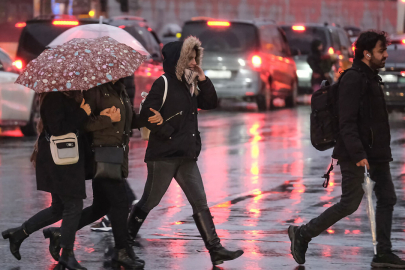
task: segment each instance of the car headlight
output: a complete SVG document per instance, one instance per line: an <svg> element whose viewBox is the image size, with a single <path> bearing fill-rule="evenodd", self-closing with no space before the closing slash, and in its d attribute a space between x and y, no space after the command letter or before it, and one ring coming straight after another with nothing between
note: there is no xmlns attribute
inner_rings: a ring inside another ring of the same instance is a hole
<svg viewBox="0 0 405 270"><path fill-rule="evenodd" d="M311 78L311 72L307 70L297 70L296 73L298 78L308 79Z"/></svg>

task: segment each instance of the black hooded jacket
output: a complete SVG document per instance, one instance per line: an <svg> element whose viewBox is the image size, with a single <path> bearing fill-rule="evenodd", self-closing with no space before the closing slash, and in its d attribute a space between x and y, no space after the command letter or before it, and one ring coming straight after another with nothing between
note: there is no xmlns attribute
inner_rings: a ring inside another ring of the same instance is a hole
<svg viewBox="0 0 405 270"><path fill-rule="evenodd" d="M140 115L141 120L151 132L144 162L148 161L185 158L197 160L201 149L201 140L198 129L198 122L197 120L198 108L206 110L217 108L217 95L214 87L209 78L198 83L198 95L194 94L192 96L182 77L181 67L180 62L186 63L190 51L198 47L197 54L197 64L201 64L202 51L201 44L196 38L189 38L182 42L178 41L169 43L165 45L162 51L164 58L163 66L168 83L168 88L166 100L162 108L165 84L164 80L161 76L155 81L142 107ZM159 110L164 120L163 125L152 124L147 121L148 117L154 115L149 108ZM178 80L179 76L182 80Z"/></svg>
<svg viewBox="0 0 405 270"><path fill-rule="evenodd" d="M390 142L391 137L390 132L389 120L383 91L381 87L381 79L378 75L378 71L374 71L367 65L360 60L354 59L353 68L359 71L348 71L341 79L339 86L339 98L338 102L339 116L339 136L332 156L340 161L346 160L350 160L356 163L366 158L370 162L387 162L392 161Z"/></svg>
<svg viewBox="0 0 405 270"><path fill-rule="evenodd" d="M313 72L312 74L311 83L313 85L317 84L321 84L323 80L326 80L326 77L324 76L324 72L321 66L322 61L322 57L321 53L318 49L318 47L323 43L319 40L315 39L311 44L311 52L307 58L307 62L311 68ZM314 77L314 73L316 73L320 75L320 77L316 78Z"/></svg>

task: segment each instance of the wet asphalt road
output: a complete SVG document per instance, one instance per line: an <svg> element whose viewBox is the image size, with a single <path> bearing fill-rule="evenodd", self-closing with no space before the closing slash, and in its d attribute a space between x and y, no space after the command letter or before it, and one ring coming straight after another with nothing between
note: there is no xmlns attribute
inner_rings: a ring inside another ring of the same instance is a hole
<svg viewBox="0 0 405 270"><path fill-rule="evenodd" d="M305 266L298 267L290 254L290 244L286 232L288 224L300 224L308 221L339 200L340 192L340 174L338 166L332 178L330 186L326 189L322 188L322 177L329 165L331 151L318 152L311 146L309 138L309 106L301 106L294 110L282 109L265 113L233 111L204 112L200 114L200 129L203 142L203 149L198 163L203 177L208 200L222 244L231 249L241 248L246 252L241 258L221 265L217 269L231 270L242 269L250 270L269 269L370 269L373 250L364 201L356 213L342 220L310 243ZM159 206L153 210L141 229L139 243L136 249L137 254L146 261L146 269L171 269L186 270L212 269L209 257L192 219L192 211L180 187L174 181ZM34 171L29 161L34 139L2 136L0 140L0 231L19 225L27 218L50 204L50 196L36 190ZM395 112L391 115L392 143L394 161L390 164L399 202L394 211L393 234L393 249L405 259L405 221L404 217L405 195L405 149L405 115ZM47 250L47 242L43 240L42 232L36 232L23 242L21 249L22 260L17 262L8 251L8 241L0 240L0 270L53 269L55 265ZM91 232L88 226L77 233L76 256L89 270L110 269L103 266L104 251L112 242L112 234ZM136 136L131 141L129 182L139 197L142 193L146 177L146 167L143 160L146 143ZM91 203L92 194L90 182L88 182L86 206Z"/></svg>

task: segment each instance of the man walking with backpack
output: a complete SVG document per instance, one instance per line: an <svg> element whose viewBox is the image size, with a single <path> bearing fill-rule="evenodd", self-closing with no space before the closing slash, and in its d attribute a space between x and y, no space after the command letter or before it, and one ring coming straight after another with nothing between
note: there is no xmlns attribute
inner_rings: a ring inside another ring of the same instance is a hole
<svg viewBox="0 0 405 270"><path fill-rule="evenodd" d="M384 67L388 56L387 49L388 41L385 32L366 31L362 33L356 42L355 57L352 68L343 74L338 87L337 102L339 125L339 133L332 157L337 159L340 165L342 177L342 195L340 201L306 224L301 226L290 226L287 231L291 242L291 252L296 262L304 265L308 244L312 239L343 218L355 212L360 204L364 193L362 186L366 166L370 171L371 177L376 183L374 190L377 198L376 218L377 238L377 253L374 257L371 264L372 267L388 267L405 269L405 262L391 252L391 229L393 208L396 202L396 195L391 176L389 163L392 159L390 144L390 130L387 111L381 84L381 79L378 75L378 69Z"/></svg>

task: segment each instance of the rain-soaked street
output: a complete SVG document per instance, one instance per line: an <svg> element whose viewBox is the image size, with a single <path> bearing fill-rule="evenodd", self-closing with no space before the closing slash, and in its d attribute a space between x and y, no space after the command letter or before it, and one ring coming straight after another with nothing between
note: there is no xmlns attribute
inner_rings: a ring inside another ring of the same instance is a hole
<svg viewBox="0 0 405 270"><path fill-rule="evenodd" d="M221 265L217 269L231 270L288 269L369 269L373 253L370 230L364 200L357 212L334 225L310 243L305 266L298 267L290 254L290 244L286 231L289 224L300 224L308 221L339 200L340 192L340 174L338 166L327 190L322 187L322 176L329 166L331 151L319 152L312 147L309 138L309 106L301 106L296 109L281 109L265 113L246 111L231 111L201 112L200 117L200 130L204 148L198 162L203 177L208 200L220 238L225 246L232 249L241 248L245 253L241 258ZM191 216L192 211L180 187L173 181L166 195L157 208L152 211L140 231L141 238L135 252L146 262L145 270L168 269L189 270L212 269L211 262ZM0 230L18 226L27 218L39 210L49 206L51 199L50 195L36 190L35 175L29 159L35 138L12 137L4 136L0 138ZM390 164L398 199L394 214L392 237L394 251L405 259L405 222L404 218L405 176L405 115L398 113L391 114L392 144L394 161ZM31 235L21 246L22 261L15 260L8 250L8 241L0 240L0 270L53 269L55 264L47 249L47 242L40 231ZM106 269L103 265L104 251L112 242L112 234L91 232L88 226L77 233L75 255L89 270ZM146 177L146 166L143 160L146 144L136 133L131 143L129 181L137 196L141 196ZM86 205L91 203L92 196L91 185L88 181Z"/></svg>

